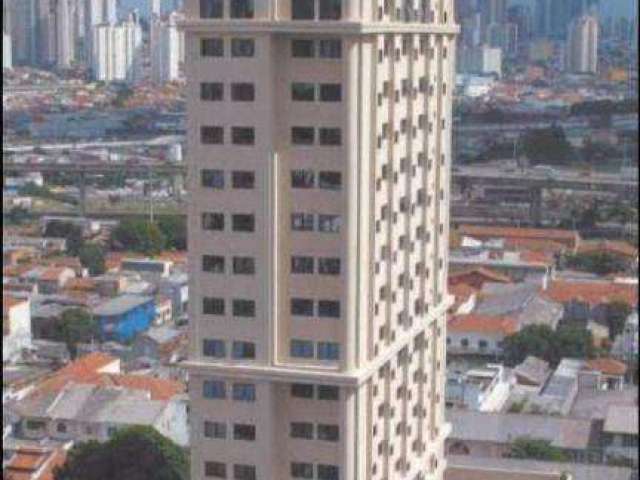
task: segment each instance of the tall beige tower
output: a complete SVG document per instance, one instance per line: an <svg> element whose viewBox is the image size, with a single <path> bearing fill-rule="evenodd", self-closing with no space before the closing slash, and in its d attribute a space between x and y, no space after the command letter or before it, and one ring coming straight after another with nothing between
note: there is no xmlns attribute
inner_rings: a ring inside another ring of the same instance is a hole
<svg viewBox="0 0 640 480"><path fill-rule="evenodd" d="M442 446L449 429L444 419L445 313L451 301L446 288L448 251L449 195L456 26L452 0L186 0L185 14L190 206L189 215L191 358L187 365L190 371L192 479L281 480L441 480L446 465Z"/></svg>
<svg viewBox="0 0 640 480"><path fill-rule="evenodd" d="M598 57L599 25L596 17L589 15L585 15L575 20L569 30L567 45L567 67L569 71L577 73L597 73Z"/></svg>

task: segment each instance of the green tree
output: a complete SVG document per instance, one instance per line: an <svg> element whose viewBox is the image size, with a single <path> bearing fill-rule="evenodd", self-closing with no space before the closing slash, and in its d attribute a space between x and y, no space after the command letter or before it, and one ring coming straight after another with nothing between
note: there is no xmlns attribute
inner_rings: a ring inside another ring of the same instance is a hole
<svg viewBox="0 0 640 480"><path fill-rule="evenodd" d="M166 239L156 223L151 223L143 219L125 219L112 231L111 242L112 247L116 250L131 250L148 255L155 255L161 252L165 247L166 243Z"/></svg>
<svg viewBox="0 0 640 480"><path fill-rule="evenodd" d="M509 456L512 458L523 459L532 459L545 461L564 462L569 461L569 457L559 448L552 446L550 442L546 440L536 439L525 437L519 437L511 444Z"/></svg>
<svg viewBox="0 0 640 480"><path fill-rule="evenodd" d="M59 238L66 238L66 247L67 253L76 257L84 244L84 237L82 227L69 222L54 220L47 224L45 232L45 236Z"/></svg>
<svg viewBox="0 0 640 480"><path fill-rule="evenodd" d="M64 342L69 350L72 358L75 358L77 354L77 344L90 342L98 336L98 326L93 317L85 310L81 308L72 308L64 311L60 319L55 325L53 332L53 339L57 341Z"/></svg>
<svg viewBox="0 0 640 480"><path fill-rule="evenodd" d="M618 256L608 252L591 252L587 253L582 253L566 256L566 263L568 267L578 270L594 273L598 275L607 275L613 273L617 273L626 271L628 267L626 261Z"/></svg>
<svg viewBox="0 0 640 480"><path fill-rule="evenodd" d="M9 224L16 225L20 225L24 223L31 218L29 211L23 207L19 206L14 206L7 211L3 218Z"/></svg>
<svg viewBox="0 0 640 480"><path fill-rule="evenodd" d="M115 479L130 480L187 480L189 476L189 462L187 452L170 440L164 437L151 427L136 426L119 431L106 443L89 442L77 444L70 451L65 464L54 471L54 480L111 480Z"/></svg>
<svg viewBox="0 0 640 480"><path fill-rule="evenodd" d="M518 332L505 338L503 345L504 360L507 365L514 366L522 362L526 357L531 355L545 360L555 367L563 357L579 358L588 358L594 355L591 332L585 330L571 327L560 327L555 331L546 325L528 325Z"/></svg>
<svg viewBox="0 0 640 480"><path fill-rule="evenodd" d="M548 164L563 165L571 162L574 156L574 152L573 148L566 138L565 132L562 127L555 125L548 128L530 130L524 133L521 143L525 154L533 164Z"/></svg>
<svg viewBox="0 0 640 480"><path fill-rule="evenodd" d="M627 319L631 313L632 309L626 302L619 300L614 300L607 304L607 321L609 329L609 337L612 341L623 331Z"/></svg>
<svg viewBox="0 0 640 480"><path fill-rule="evenodd" d="M106 271L105 256L103 248L98 243L85 243L80 249L78 255L80 261L83 266L89 270L90 275L101 275Z"/></svg>
<svg viewBox="0 0 640 480"><path fill-rule="evenodd" d="M178 215L168 215L159 217L158 222L158 227L166 239L166 247L177 250L186 250L187 246L187 226L186 217Z"/></svg>

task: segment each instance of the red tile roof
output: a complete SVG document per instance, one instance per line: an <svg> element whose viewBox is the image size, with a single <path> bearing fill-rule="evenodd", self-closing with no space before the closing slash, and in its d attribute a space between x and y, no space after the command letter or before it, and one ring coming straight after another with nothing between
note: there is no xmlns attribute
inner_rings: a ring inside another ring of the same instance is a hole
<svg viewBox="0 0 640 480"><path fill-rule="evenodd" d="M63 464L66 458L66 452L61 448L50 449L31 447L20 447L9 461L3 470L3 474L6 474L9 479L14 480L54 480L53 471L55 467Z"/></svg>
<svg viewBox="0 0 640 480"><path fill-rule="evenodd" d="M448 286L448 290L450 294L454 295L457 300L465 300L471 296L478 293L478 290L471 286L464 283L460 283Z"/></svg>
<svg viewBox="0 0 640 480"><path fill-rule="evenodd" d="M619 375L617 376L625 375L627 370L627 366L623 363L617 360L610 358L596 358L598 359L593 359L586 362L585 367L588 369L598 371L606 375Z"/></svg>
<svg viewBox="0 0 640 480"><path fill-rule="evenodd" d="M505 248L512 249L519 251L525 250L530 251L541 252L553 255L564 251L568 247L564 244L552 240L532 238L505 238Z"/></svg>
<svg viewBox="0 0 640 480"><path fill-rule="evenodd" d="M68 267L49 267L42 272L40 276L40 280L49 281L58 281L61 275L67 271Z"/></svg>
<svg viewBox="0 0 640 480"><path fill-rule="evenodd" d="M623 301L633 307L637 305L638 301L638 285L609 282L574 282L561 280L551 281L543 295L552 300L561 303L568 303L572 301L586 302L592 307L597 305L614 301Z"/></svg>
<svg viewBox="0 0 640 480"><path fill-rule="evenodd" d="M485 267L473 267L463 270L449 273L449 279L455 279L469 275L476 274L487 278L488 281L503 283L511 283L511 279L507 276Z"/></svg>
<svg viewBox="0 0 640 480"><path fill-rule="evenodd" d="M517 323L514 319L507 317L472 314L455 316L451 317L448 322L447 329L453 332L498 333L506 335L510 335L517 332Z"/></svg>

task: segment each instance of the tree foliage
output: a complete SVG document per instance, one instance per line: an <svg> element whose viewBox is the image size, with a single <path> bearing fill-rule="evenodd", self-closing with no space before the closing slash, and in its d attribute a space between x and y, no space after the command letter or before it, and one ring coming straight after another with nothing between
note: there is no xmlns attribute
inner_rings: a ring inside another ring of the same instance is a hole
<svg viewBox="0 0 640 480"><path fill-rule="evenodd" d="M562 127L554 125L548 128L529 130L523 134L522 143L524 152L529 160L534 164L538 164L561 165L570 163L574 157L574 149L568 141Z"/></svg>
<svg viewBox="0 0 640 480"><path fill-rule="evenodd" d="M65 464L54 472L54 480L111 480L115 479L130 480L187 480L189 476L189 463L186 451L150 427L137 426L118 431L108 442L101 444L93 441L76 445L70 451Z"/></svg>
<svg viewBox="0 0 640 480"><path fill-rule="evenodd" d="M75 358L77 354L77 343L88 343L98 336L98 326L93 317L85 310L81 308L72 308L64 311L59 321L55 324L53 332L53 339L57 341L64 342L69 350L72 358Z"/></svg>
<svg viewBox="0 0 640 480"><path fill-rule="evenodd" d="M175 215L166 215L159 217L157 225L160 230L166 239L166 247L171 249L180 250L187 250L187 222L185 216Z"/></svg>
<svg viewBox="0 0 640 480"><path fill-rule="evenodd" d="M111 238L111 245L114 250L130 250L148 255L155 255L161 252L165 248L166 242L166 238L156 223L152 223L144 219L125 219L113 230Z"/></svg>
<svg viewBox="0 0 640 480"><path fill-rule="evenodd" d="M607 275L613 273L619 273L627 270L627 264L625 260L609 252L591 252L587 253L580 253L573 255L566 256L566 262L567 266L573 269L584 271L600 275Z"/></svg>
<svg viewBox="0 0 640 480"><path fill-rule="evenodd" d="M526 437L519 437L511 445L509 456L512 458L523 459L532 459L546 461L565 462L569 461L569 457L559 448L552 446L550 442L546 440L534 439Z"/></svg>
<svg viewBox="0 0 640 480"><path fill-rule="evenodd" d="M585 330L571 327L560 327L555 331L546 325L528 325L518 332L505 338L503 345L504 360L507 365L514 366L522 362L528 356L535 356L548 362L553 366L557 365L561 359L566 357L575 358L588 358L594 355L591 332Z"/></svg>
<svg viewBox="0 0 640 480"><path fill-rule="evenodd" d="M624 329L626 320L631 313L632 309L625 301L615 300L607 304L607 321L609 329L609 339L614 340Z"/></svg>
<svg viewBox="0 0 640 480"><path fill-rule="evenodd" d="M48 223L45 232L45 236L57 238L66 238L66 249L68 254L76 257L84 244L84 237L82 227L69 222L54 220Z"/></svg>
<svg viewBox="0 0 640 480"><path fill-rule="evenodd" d="M106 271L105 254L103 249L98 243L85 243L80 249L78 255L80 261L83 266L89 270L90 275L101 275Z"/></svg>

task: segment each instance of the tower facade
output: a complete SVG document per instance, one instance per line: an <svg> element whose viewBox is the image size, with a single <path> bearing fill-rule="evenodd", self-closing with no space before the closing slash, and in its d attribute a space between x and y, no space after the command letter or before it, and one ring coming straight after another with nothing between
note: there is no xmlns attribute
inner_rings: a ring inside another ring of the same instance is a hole
<svg viewBox="0 0 640 480"><path fill-rule="evenodd" d="M452 0L186 0L184 22L188 97L190 310L190 362L192 478L364 480L441 480L445 467L443 443L449 429L444 418L446 311L451 301L446 288L448 253L449 195L456 26Z"/></svg>
<svg viewBox="0 0 640 480"><path fill-rule="evenodd" d="M598 59L599 24L596 17L587 15L575 20L570 29L567 42L567 67L569 71L577 73L597 73Z"/></svg>

